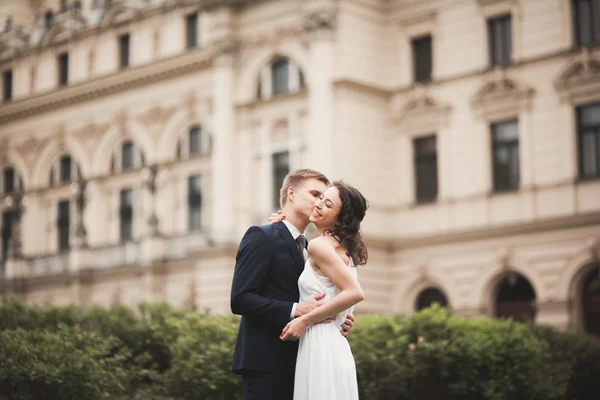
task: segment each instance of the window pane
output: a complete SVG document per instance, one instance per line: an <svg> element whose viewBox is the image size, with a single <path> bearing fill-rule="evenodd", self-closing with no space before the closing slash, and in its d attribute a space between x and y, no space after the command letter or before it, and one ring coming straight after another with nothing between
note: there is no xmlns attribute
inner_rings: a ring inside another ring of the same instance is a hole
<svg viewBox="0 0 600 400"><path fill-rule="evenodd" d="M70 217L70 202L67 200L58 202L58 218L57 222L58 228L58 250L67 250L69 247L69 239Z"/></svg>
<svg viewBox="0 0 600 400"><path fill-rule="evenodd" d="M189 220L188 225L190 230L200 229L202 226L201 213L202 215L202 177L199 175L195 176L190 176L188 180L188 204Z"/></svg>
<svg viewBox="0 0 600 400"><path fill-rule="evenodd" d="M7 101L12 99L12 70L8 70L3 73L3 100Z"/></svg>
<svg viewBox="0 0 600 400"><path fill-rule="evenodd" d="M580 124L581 128L584 128L596 126L600 126L600 104L591 105L580 107Z"/></svg>
<svg viewBox="0 0 600 400"><path fill-rule="evenodd" d="M493 138L494 142L508 142L518 140L518 123L516 120L497 123L492 125Z"/></svg>
<svg viewBox="0 0 600 400"><path fill-rule="evenodd" d="M14 190L15 182L15 176L14 169L12 168L5 168L3 175L3 185L4 193L10 193Z"/></svg>
<svg viewBox="0 0 600 400"><path fill-rule="evenodd" d="M289 92L289 61L285 59L283 60L278 60L272 64L272 89L273 95Z"/></svg>
<svg viewBox="0 0 600 400"><path fill-rule="evenodd" d="M67 182L71 180L71 168L72 164L70 156L63 156L60 160L60 181L63 182Z"/></svg>
<svg viewBox="0 0 600 400"><path fill-rule="evenodd" d="M129 64L130 42L130 34L126 34L119 37L119 44L120 66L122 67L127 67Z"/></svg>
<svg viewBox="0 0 600 400"><path fill-rule="evenodd" d="M122 170L125 170L130 169L134 167L134 147L132 142L128 141L123 144L122 149Z"/></svg>
<svg viewBox="0 0 600 400"><path fill-rule="evenodd" d="M417 202L427 202L434 201L437 197L437 160L436 135L422 138L415 139L413 143L415 158L415 184L416 198Z"/></svg>
<svg viewBox="0 0 600 400"><path fill-rule="evenodd" d="M431 36L420 38L412 41L414 70L414 80L417 82L426 82L431 80L432 60L432 41Z"/></svg>
<svg viewBox="0 0 600 400"><path fill-rule="evenodd" d="M506 190L510 190L518 188L520 180L519 151L518 130L518 120L492 124L491 128L492 134L493 172L493 186L495 191Z"/></svg>
<svg viewBox="0 0 600 400"><path fill-rule="evenodd" d="M276 210L280 208L280 190L286 175L289 173L289 152L284 152L276 153L272 155L273 169L273 206Z"/></svg>
<svg viewBox="0 0 600 400"><path fill-rule="evenodd" d="M197 47L198 43L198 18L197 14L192 14L187 16L186 22L187 32L187 47L190 48Z"/></svg>
<svg viewBox="0 0 600 400"><path fill-rule="evenodd" d="M189 154L192 155L200 154L202 152L201 143L201 127L197 126L190 128L189 137Z"/></svg>
<svg viewBox="0 0 600 400"><path fill-rule="evenodd" d="M593 40L592 23L593 19L592 6L591 0L575 0L574 15L575 19L574 23L576 32L577 44L582 46L591 44Z"/></svg>
<svg viewBox="0 0 600 400"><path fill-rule="evenodd" d="M120 192L120 234L121 240L128 240L132 239L133 225L133 193L132 189L125 189Z"/></svg>
<svg viewBox="0 0 600 400"><path fill-rule="evenodd" d="M511 17L508 16L488 20L488 28L490 39L489 38L490 46L490 60L492 65L505 65L510 63L510 61L512 50L511 25Z"/></svg>
<svg viewBox="0 0 600 400"><path fill-rule="evenodd" d="M66 85L68 82L68 68L69 58L68 53L61 53L63 54L59 55L58 61L59 67L59 84L62 85Z"/></svg>
<svg viewBox="0 0 600 400"><path fill-rule="evenodd" d="M597 137L591 132L585 132L582 136L582 169L583 177L595 177L600 175L600 174L597 168L599 154L597 152Z"/></svg>

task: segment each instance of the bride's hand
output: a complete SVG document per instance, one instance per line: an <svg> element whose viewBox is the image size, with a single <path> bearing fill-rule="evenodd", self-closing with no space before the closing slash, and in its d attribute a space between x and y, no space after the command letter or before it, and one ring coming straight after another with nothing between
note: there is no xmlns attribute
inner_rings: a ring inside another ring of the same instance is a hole
<svg viewBox="0 0 600 400"><path fill-rule="evenodd" d="M304 317L295 318L295 319L288 323L281 333L280 338L283 341L295 341L299 339L305 333L308 326Z"/></svg>
<svg viewBox="0 0 600 400"><path fill-rule="evenodd" d="M268 221L270 224L274 224L280 222L285 219L285 214L284 216L281 210L280 210L276 213L272 213L270 217L269 216Z"/></svg>

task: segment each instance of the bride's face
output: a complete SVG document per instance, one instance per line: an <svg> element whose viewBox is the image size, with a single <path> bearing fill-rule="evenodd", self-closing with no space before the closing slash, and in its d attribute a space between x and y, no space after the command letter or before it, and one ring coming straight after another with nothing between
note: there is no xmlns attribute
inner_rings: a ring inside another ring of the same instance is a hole
<svg viewBox="0 0 600 400"><path fill-rule="evenodd" d="M320 198L315 202L313 211L310 217L310 221L320 228L332 228L335 224L337 220L337 216L341 209L342 204L339 196L339 192L337 188L332 186L327 189Z"/></svg>

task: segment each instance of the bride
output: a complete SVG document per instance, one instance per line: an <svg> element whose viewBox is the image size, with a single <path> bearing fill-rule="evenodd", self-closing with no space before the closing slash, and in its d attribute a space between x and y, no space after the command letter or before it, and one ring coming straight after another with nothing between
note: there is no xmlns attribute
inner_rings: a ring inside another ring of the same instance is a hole
<svg viewBox="0 0 600 400"><path fill-rule="evenodd" d="M318 237L310 241L308 247L309 258L299 279L300 302L316 294L325 293L324 304L310 312L291 321L283 330L280 336L281 340L300 340L295 373L294 400L347 400L358 399L358 390L355 364L349 344L339 331L348 313L352 312L353 306L364 299L364 295L356 277L356 266L365 264L367 260L367 250L361 239L360 226L368 207L367 201L358 190L340 181L336 181L326 190L321 198L316 201L310 220L317 227ZM333 319L332 323L318 323L328 318Z"/></svg>

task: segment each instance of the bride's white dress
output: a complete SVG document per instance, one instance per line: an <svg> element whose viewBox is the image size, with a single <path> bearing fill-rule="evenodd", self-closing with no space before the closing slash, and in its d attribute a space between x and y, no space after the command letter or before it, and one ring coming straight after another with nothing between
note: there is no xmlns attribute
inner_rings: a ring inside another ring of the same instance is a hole
<svg viewBox="0 0 600 400"><path fill-rule="evenodd" d="M300 339L295 373L294 400L351 400L358 399L358 390L355 363L348 341L342 336L340 329L348 313L352 312L352 308L338 314L334 322L311 325ZM327 302L337 295L340 291L327 277L317 274L313 269L309 259L306 263L298 282L301 302L316 294L327 293L322 301ZM348 267L356 279L357 273L352 260L351 259Z"/></svg>

